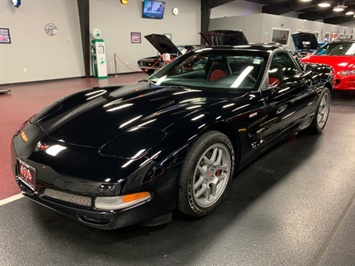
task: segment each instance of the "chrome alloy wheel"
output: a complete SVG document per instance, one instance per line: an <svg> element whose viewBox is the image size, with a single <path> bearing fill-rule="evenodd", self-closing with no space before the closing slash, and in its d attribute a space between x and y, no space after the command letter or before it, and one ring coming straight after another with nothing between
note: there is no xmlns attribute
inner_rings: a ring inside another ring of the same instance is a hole
<svg viewBox="0 0 355 266"><path fill-rule="evenodd" d="M202 207L206 208L211 206L218 201L221 196L223 195L229 180L230 179L232 162L231 155L229 150L225 145L218 143L209 147L203 154L200 159L194 172L194 176L192 184L192 191L193 197L197 204Z"/></svg>
<svg viewBox="0 0 355 266"><path fill-rule="evenodd" d="M321 99L318 110L317 117L317 124L319 128L323 128L324 127L326 122L327 122L328 117L330 108L330 96L328 93L324 93Z"/></svg>

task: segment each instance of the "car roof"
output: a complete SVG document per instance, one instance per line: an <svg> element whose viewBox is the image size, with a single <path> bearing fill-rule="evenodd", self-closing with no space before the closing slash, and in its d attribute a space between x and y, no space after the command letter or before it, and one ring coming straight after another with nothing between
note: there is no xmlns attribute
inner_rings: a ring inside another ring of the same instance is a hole
<svg viewBox="0 0 355 266"><path fill-rule="evenodd" d="M351 39L336 39L338 40L334 40L330 42L329 43L329 44L334 43L355 43L355 40Z"/></svg>
<svg viewBox="0 0 355 266"><path fill-rule="evenodd" d="M207 46L208 48L219 49L224 49L228 50L232 49L241 50L254 50L265 51L273 51L277 49L284 50L286 51L288 49L286 49L279 44L275 43L254 43L256 44L240 45L233 46L231 45L221 45L211 46Z"/></svg>

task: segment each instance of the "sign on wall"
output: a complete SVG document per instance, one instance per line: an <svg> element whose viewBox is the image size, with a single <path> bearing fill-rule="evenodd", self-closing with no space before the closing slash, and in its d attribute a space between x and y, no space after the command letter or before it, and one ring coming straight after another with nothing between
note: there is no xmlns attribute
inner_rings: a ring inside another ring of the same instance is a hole
<svg viewBox="0 0 355 266"><path fill-rule="evenodd" d="M9 29L10 28L0 28L0 44L10 44L11 42L10 34Z"/></svg>

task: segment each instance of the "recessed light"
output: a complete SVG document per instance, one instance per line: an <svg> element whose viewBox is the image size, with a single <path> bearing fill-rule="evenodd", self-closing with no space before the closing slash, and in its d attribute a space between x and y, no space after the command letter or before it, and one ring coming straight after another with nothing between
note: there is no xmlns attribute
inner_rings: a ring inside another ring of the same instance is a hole
<svg viewBox="0 0 355 266"><path fill-rule="evenodd" d="M321 2L317 5L323 8L329 7L332 5L328 2Z"/></svg>
<svg viewBox="0 0 355 266"><path fill-rule="evenodd" d="M333 11L336 12L340 12L344 11L344 8L337 6L333 8Z"/></svg>
<svg viewBox="0 0 355 266"><path fill-rule="evenodd" d="M348 6L342 5L338 5L334 7L333 10L335 12L340 12L344 11L347 7Z"/></svg>
<svg viewBox="0 0 355 266"><path fill-rule="evenodd" d="M354 12L353 11L349 11L345 14L349 16L351 15L354 15Z"/></svg>

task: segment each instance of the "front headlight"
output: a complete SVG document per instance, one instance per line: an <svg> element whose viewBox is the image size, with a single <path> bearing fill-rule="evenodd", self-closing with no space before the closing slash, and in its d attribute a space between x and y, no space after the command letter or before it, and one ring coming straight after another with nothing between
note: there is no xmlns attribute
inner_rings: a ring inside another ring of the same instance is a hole
<svg viewBox="0 0 355 266"><path fill-rule="evenodd" d="M338 72L338 75L343 76L341 77L346 77L355 75L355 70L345 70Z"/></svg>
<svg viewBox="0 0 355 266"><path fill-rule="evenodd" d="M134 206L150 200L152 195L148 192L138 192L140 193L136 193L118 196L112 197L97 197L95 201L95 206L97 209L104 210L117 210L126 208Z"/></svg>

